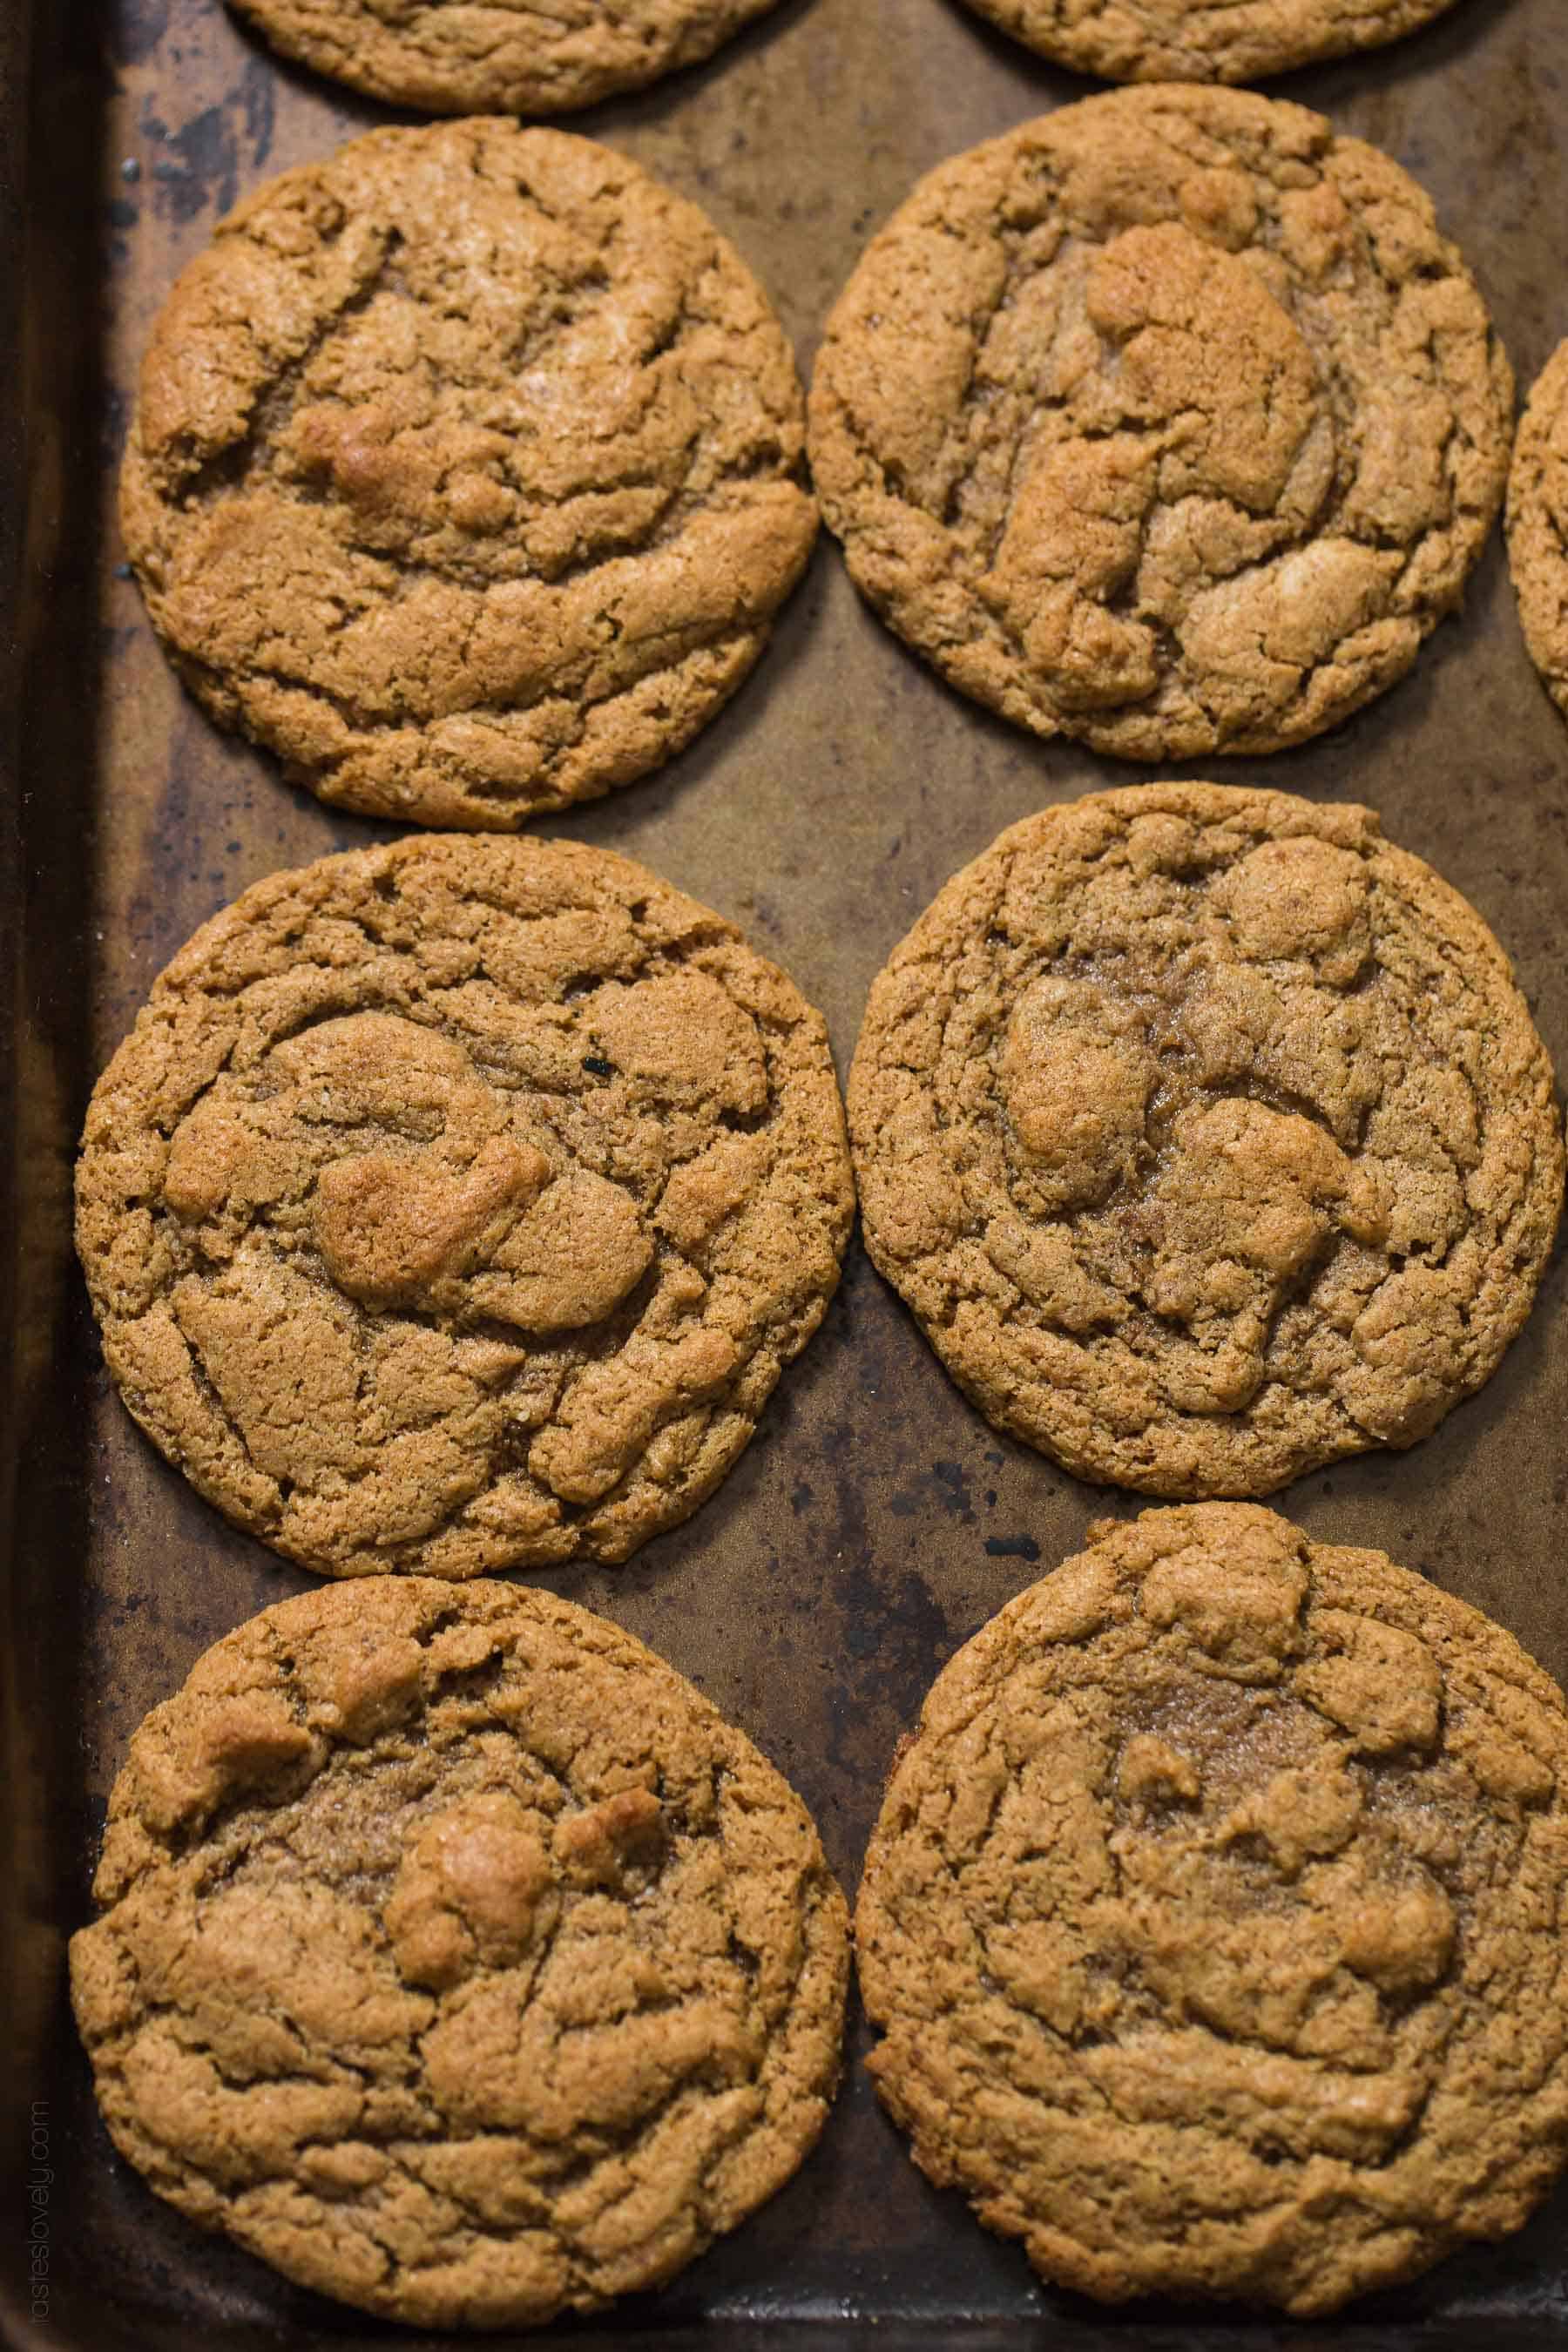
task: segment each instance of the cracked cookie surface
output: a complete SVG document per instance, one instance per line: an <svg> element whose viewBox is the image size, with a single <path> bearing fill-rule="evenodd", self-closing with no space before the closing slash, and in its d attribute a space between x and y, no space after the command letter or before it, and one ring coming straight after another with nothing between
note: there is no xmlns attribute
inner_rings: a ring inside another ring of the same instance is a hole
<svg viewBox="0 0 1568 2352"><path fill-rule="evenodd" d="M707 58L775 0L622 0L611 10L596 0L229 0L283 55L390 104L447 113L551 114L583 108Z"/></svg>
<svg viewBox="0 0 1568 2352"><path fill-rule="evenodd" d="M1560 1917L1568 1885L1568 1713L1562 1694L1500 1626L1374 1551L1319 1544L1257 1506L1210 1503L1092 1525L1088 1548L1003 1610L945 1668L891 1777L855 1916L859 1985L882 2041L868 2063L931 2178L964 2189L988 2227L1018 2238L1045 2277L1110 2302L1153 2293L1246 2297L1308 2315L1416 2273L1468 2239L1499 2237L1521 2223L1561 2167L1568 2142L1568 2035Z"/></svg>
<svg viewBox="0 0 1568 2352"><path fill-rule="evenodd" d="M1507 531L1510 572L1528 648L1558 709L1568 718L1568 341L1555 351L1533 386L1521 418L1511 461L1508 492Z"/></svg>
<svg viewBox="0 0 1568 2352"><path fill-rule="evenodd" d="M1274 750L1329 728L1403 676L1437 620L1456 604L1501 499L1510 432L1512 377L1461 257L1437 232L1430 201L1394 162L1303 110L1246 93L1173 87L1117 92L1075 104L950 161L927 176L867 251L829 320L810 395L810 454L820 499L858 586L889 624L963 691L1045 737L1065 732L1110 754L1142 759Z"/></svg>
<svg viewBox="0 0 1568 2352"><path fill-rule="evenodd" d="M1135 787L1063 804L1013 827L940 893L874 983L847 1088L865 1238L874 1264L902 1294L950 1371L989 1419L1080 1475L1167 1496L1264 1494L1319 1464L1376 1445L1409 1445L1489 1377L1527 1315L1552 1242L1563 1191L1563 1139L1549 1061L1501 950L1473 909L1422 861L1383 840L1373 812L1258 791L1189 783Z"/></svg>
<svg viewBox="0 0 1568 2352"><path fill-rule="evenodd" d="M78 1240L113 1376L133 1416L208 1499L285 1555L326 1575L420 1569L451 1577L585 1558L616 1561L697 1507L744 1446L784 1365L813 1332L836 1286L853 1203L842 1110L822 1020L729 923L626 859L569 844L417 835L268 878L205 926L167 969L92 1096L78 1175Z"/></svg>
<svg viewBox="0 0 1568 2352"><path fill-rule="evenodd" d="M121 526L155 630L209 715L270 749L321 799L371 814L499 831L637 779L680 749L731 696L763 648L773 614L810 553L816 509L804 485L804 402L786 341L754 278L702 214L604 146L483 119L418 130L384 129L266 184L232 213L169 295L149 344L121 482Z"/></svg>
<svg viewBox="0 0 1568 2352"><path fill-rule="evenodd" d="M1423 26L1453 5L1455 0L967 0L973 9L1050 59L1113 80L1155 80L1241 82L1391 42Z"/></svg>
<svg viewBox="0 0 1568 2352"><path fill-rule="evenodd" d="M553 1596L510 1586L399 1578L328 1589L270 1608L205 1653L181 1692L145 1718L113 1791L94 1897L103 1916L72 1939L72 1995L115 2146L161 2195L304 2284L383 2315L429 2326L526 2325L660 2283L783 2185L818 2137L837 2081L847 1960L845 1908L804 1805L752 1745L670 1667L612 1624Z"/></svg>

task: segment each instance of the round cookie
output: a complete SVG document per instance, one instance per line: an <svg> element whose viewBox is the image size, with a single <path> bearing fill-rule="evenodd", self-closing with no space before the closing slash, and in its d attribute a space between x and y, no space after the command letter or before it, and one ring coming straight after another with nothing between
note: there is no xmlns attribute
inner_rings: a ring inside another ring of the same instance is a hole
<svg viewBox="0 0 1568 2352"><path fill-rule="evenodd" d="M1501 499L1511 425L1512 378L1469 272L1436 228L1430 201L1393 161L1303 110L1247 93L1173 86L1113 92L1070 106L950 161L927 176L868 248L830 317L811 393L810 445L817 491L858 586L889 624L960 689L1041 736L1071 735L1107 753L1137 759L1273 751L1331 726L1403 676L1438 618L1456 605Z"/></svg>
<svg viewBox="0 0 1568 2352"><path fill-rule="evenodd" d="M1568 717L1568 342L1558 346L1530 394L1517 436L1509 482L1506 522L1510 571L1528 648L1555 704Z"/></svg>
<svg viewBox="0 0 1568 2352"><path fill-rule="evenodd" d="M1243 82L1391 42L1426 25L1453 4L1453 0L968 0L973 10L1057 63L1119 81Z"/></svg>
<svg viewBox="0 0 1568 2352"><path fill-rule="evenodd" d="M1046 2278L1110 2302L1147 2294L1247 2297L1308 2316L1415 2274L1462 2242L1519 2227L1563 2164L1568 2137L1568 1965L1558 1922L1568 1894L1568 1712L1560 1691L1500 1626L1376 1552L1313 1543L1272 1513L1234 1503L1160 1510L1089 1528L1088 1549L1005 1608L943 1670L893 1774L869 1851L855 1922L860 1990L883 2039L869 2062L882 2095L935 2181L962 2187L989 2228L1017 2237Z"/></svg>
<svg viewBox="0 0 1568 2352"><path fill-rule="evenodd" d="M702 214L606 148L564 134L483 120L374 132L267 184L231 213L174 286L153 330L121 478L121 522L154 627L210 716L270 749L321 799L371 814L499 831L632 781L675 753L714 715L751 668L813 542L816 509L804 484L804 404L788 345L755 280Z"/></svg>
<svg viewBox="0 0 1568 2352"><path fill-rule="evenodd" d="M836 2085L847 1966L845 1906L805 1806L752 1744L664 1662L604 1619L536 1590L402 1578L328 1589L268 1608L216 1645L137 1731L112 1795L95 1895L102 1916L71 1942L73 2000L110 2137L159 2195L312 2289L425 2327L525 2326L660 2283L783 2185L818 2137Z"/></svg>
<svg viewBox="0 0 1568 2352"><path fill-rule="evenodd" d="M387 103L442 114L484 113L551 114L580 109L707 58L774 0L621 0L611 9L600 0L553 0L543 9L532 0L229 0L237 14L252 24L281 54Z"/></svg>
<svg viewBox="0 0 1568 2352"><path fill-rule="evenodd" d="M1080 1475L1167 1496L1263 1495L1310 1468L1373 1445L1409 1445L1489 1376L1528 1313L1555 1230L1564 1183L1563 1140L1548 1059L1501 950L1473 909L1422 861L1382 839L1373 812L1269 793L1183 782L1097 793L1016 824L940 892L873 985L847 1095L866 1244L962 1387L991 1421Z"/></svg>
<svg viewBox="0 0 1568 2352"><path fill-rule="evenodd" d="M417 1569L450 1577L584 1558L616 1561L697 1507L743 1448L783 1367L813 1332L836 1286L853 1203L842 1111L822 1020L729 923L626 859L570 844L416 835L267 878L204 926L170 965L93 1093L78 1173L78 1239L110 1370L133 1416L207 1499L283 1554L325 1575Z"/></svg>

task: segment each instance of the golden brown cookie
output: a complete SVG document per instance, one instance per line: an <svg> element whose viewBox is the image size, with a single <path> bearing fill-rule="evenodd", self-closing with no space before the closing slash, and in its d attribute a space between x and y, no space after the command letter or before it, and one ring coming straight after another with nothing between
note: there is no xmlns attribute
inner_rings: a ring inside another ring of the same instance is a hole
<svg viewBox="0 0 1568 2352"><path fill-rule="evenodd" d="M598 0L229 0L281 54L390 104L444 113L553 114L585 107L707 58L774 0L619 0L610 8Z"/></svg>
<svg viewBox="0 0 1568 2352"><path fill-rule="evenodd" d="M1421 190L1388 158L1300 109L1246 93L1171 86L1115 92L1072 105L948 162L926 177L868 249L831 315L810 398L812 462L824 509L858 585L888 622L962 690L1045 737L1066 732L1107 753L1142 759L1274 750L1329 728L1404 675L1438 618L1455 606L1501 499L1510 431L1511 376L1474 283Z"/></svg>
<svg viewBox="0 0 1568 2352"><path fill-rule="evenodd" d="M230 214L169 295L148 347L121 483L121 524L152 619L185 680L215 719L263 743L324 800L373 814L500 830L634 780L679 750L729 698L762 651L773 614L806 561L816 522L803 475L804 406L789 349L757 283L700 212L601 145L482 119L417 130L384 129L268 184Z"/></svg>
<svg viewBox="0 0 1568 2352"><path fill-rule="evenodd" d="M78 1177L78 1239L111 1370L136 1420L210 1501L287 1556L325 1575L414 1569L453 1577L583 1558L616 1561L697 1507L744 1447L782 1368L813 1332L836 1286L853 1203L842 1113L822 1020L729 923L627 860L571 844L416 835L263 880L203 928L169 966L92 1096Z"/></svg>
<svg viewBox="0 0 1568 2352"><path fill-rule="evenodd" d="M1257 1507L1209 1504L1091 1526L1087 1549L1005 1608L945 1668L894 1771L869 1852L855 1923L861 1992L883 2039L870 2061L881 2094L934 2180L963 2187L989 2228L1018 2238L1045 2277L1110 2302L1146 2294L1237 2296L1310 2315L1416 2273L1467 2240L1497 2238L1520 2225L1561 2168L1568 2143L1568 1968L1559 1922L1568 1896L1568 1711L1562 1694L1501 1627L1374 1551L1320 1544Z"/></svg>
<svg viewBox="0 0 1568 2352"><path fill-rule="evenodd" d="M1409 1445L1489 1376L1530 1309L1562 1206L1564 1151L1549 1061L1502 951L1474 909L1419 859L1383 840L1373 812L1252 790L1180 782L1097 793L1016 824L942 889L874 983L847 1088L866 1245L966 1393L994 1423L1081 1475L1172 1497L1265 1494L1310 1468L1373 1445Z"/></svg>
<svg viewBox="0 0 1568 2352"><path fill-rule="evenodd" d="M524 2326L660 2283L783 2185L819 2135L837 2081L847 1965L845 1906L804 1805L746 1738L664 1662L604 1619L538 1591L399 1578L325 1590L271 1607L206 1652L181 1692L145 1718L114 1789L95 1895L101 1917L72 1940L73 2000L110 2136L159 2194L316 2291L423 2327Z"/></svg>
<svg viewBox="0 0 1568 2352"><path fill-rule="evenodd" d="M1453 5L1453 0L968 0L976 12L1055 62L1118 81L1247 82L1285 70L1385 44L1421 27Z"/></svg>
<svg viewBox="0 0 1568 2352"><path fill-rule="evenodd" d="M1515 443L1508 489L1507 530L1510 570L1528 648L1558 709L1568 717L1568 343L1566 340L1554 352L1530 394Z"/></svg>

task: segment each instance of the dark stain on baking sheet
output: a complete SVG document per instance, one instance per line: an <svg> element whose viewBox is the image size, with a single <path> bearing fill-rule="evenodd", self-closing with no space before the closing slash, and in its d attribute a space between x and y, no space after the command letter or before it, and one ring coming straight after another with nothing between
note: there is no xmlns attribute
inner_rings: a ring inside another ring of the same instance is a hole
<svg viewBox="0 0 1568 2352"><path fill-rule="evenodd" d="M150 102L143 106L137 128L151 161L148 166L154 205L176 224L226 212L268 161L271 147L275 116L276 77L265 59L253 58L224 101L206 107L172 129Z"/></svg>
<svg viewBox="0 0 1568 2352"><path fill-rule="evenodd" d="M0 2257L8 2342L109 2352L215 2352L453 2340L382 2328L301 2293L180 2220L115 2158L95 2114L63 2000L63 1938L83 1917L104 1800L132 1725L237 1622L310 1581L219 1520L133 1431L105 1378L68 1243L69 1152L90 1085L165 961L215 908L268 872L384 835L284 787L267 757L212 729L182 692L151 638L114 529L112 485L143 340L169 282L258 178L319 154L385 114L274 59L213 0L0 0L0 71L10 101L0 154L0 329L19 357L17 413L0 427L0 583L17 627L0 642L0 749L11 765L5 822L5 1046L12 1109L0 1486L7 1557L0 1596L0 1828L8 1887ZM802 1789L851 1888L892 1757L938 1667L1002 1602L1079 1546L1091 1519L1138 1503L1079 1483L990 1430L963 1399L856 1244L822 1331L782 1381L751 1449L703 1511L625 1566L551 1580L650 1642L737 1718ZM757 671L721 717L663 774L546 828L638 856L742 923L824 1009L846 1068L871 976L945 877L1033 807L1142 773L1021 736L954 697L875 623L825 543ZM1327 2326L1152 2307L1110 2314L1037 2286L1023 2259L917 2174L870 2092L856 2020L844 2092L820 2147L776 2201L658 2295L526 2340L763 2352L875 2342L991 2352L1213 2347L1568 2347L1568 2190L1505 2246L1475 2251ZM706 66L578 121L704 203L765 281L804 359L865 240L928 165L1091 86L1039 64L952 0L786 0ZM1560 1069L1568 1066L1568 738L1528 666L1496 537L1459 615L1437 630L1412 677L1336 733L1273 761L1230 762L1223 776L1379 805L1388 831L1466 890L1504 940ZM1273 85L1384 146L1426 178L1526 381L1568 327L1560 251L1568 193L1568 21L1560 0L1462 0L1405 43ZM1371 1455L1298 1483L1280 1505L1320 1539L1377 1544L1500 1618L1558 1676L1568 1675L1568 1283L1560 1252L1528 1327L1489 1387L1407 1455ZM41 2104L56 2174L48 2327L28 2319L19 2169Z"/></svg>

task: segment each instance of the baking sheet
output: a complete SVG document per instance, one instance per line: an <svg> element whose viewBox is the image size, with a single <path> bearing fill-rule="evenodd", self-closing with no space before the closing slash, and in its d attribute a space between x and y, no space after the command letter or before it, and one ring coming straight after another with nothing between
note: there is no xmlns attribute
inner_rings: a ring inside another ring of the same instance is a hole
<svg viewBox="0 0 1568 2352"><path fill-rule="evenodd" d="M6 1937L14 2040L5 2162L18 2168L38 2102L51 2147L49 2316L35 2327L13 2226L3 2263L12 2341L100 2347L421 2341L300 2294L162 2206L109 2149L61 2003L62 1938L82 1917L102 1805L132 1727L214 1638L311 1580L222 1522L139 1437L109 1388L66 1240L69 1150L92 1082L167 958L213 910L265 873L389 834L283 786L267 756L213 730L181 691L148 630L112 525L112 482L140 349L163 293L229 204L264 177L393 116L277 62L212 0L2 0L0 51L15 134L26 33L34 43L27 154L0 153L27 203L3 226L21 254L0 295L27 307L19 376L27 525L12 654L20 754L5 887L17 951L14 1354L1 1496L16 1553L4 1597L9 1679L0 1692L0 1812L18 1895ZM653 1643L751 1733L812 1804L833 1864L851 1890L892 1750L940 1664L1005 1599L1079 1544L1092 1517L1139 1508L999 1437L966 1405L856 1244L826 1325L775 1392L753 1446L700 1515L624 1566L545 1579ZM737 920L826 1013L842 1073L873 974L942 882L1006 824L1046 803L1157 774L1025 738L951 693L862 608L826 537L761 666L721 719L662 774L541 829L625 851ZM917 2175L858 2066L867 2037L856 2021L846 2087L820 2148L782 2197L661 2294L530 2339L745 2345L864 2340L1060 2346L1334 2345L1568 2343L1568 2189L1518 2237L1319 2326L1154 2308L1112 2315L1037 2285L1023 2260ZM807 367L823 317L869 235L931 163L1093 87L1038 62L950 0L784 0L706 67L573 119L701 203L759 272ZM1496 533L1459 618L1441 626L1410 678L1333 735L1270 760L1212 762L1212 773L1379 806L1387 830L1466 891L1504 940L1559 1069L1568 1068L1568 736L1533 677ZM1560 225L1568 215L1568 18L1561 0L1459 0L1420 37L1269 85L1386 148L1426 184L1477 273L1523 385L1568 327ZM1375 1544L1495 1614L1568 1680L1568 1288L1559 1251L1531 1322L1489 1387L1408 1455L1373 1455L1301 1480L1277 1501L1317 1538Z"/></svg>

